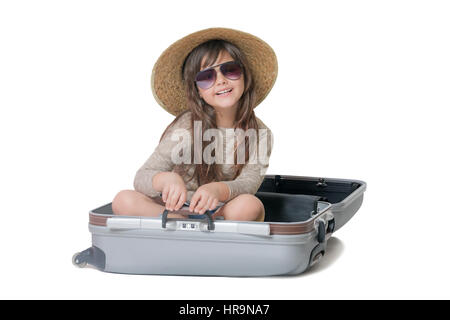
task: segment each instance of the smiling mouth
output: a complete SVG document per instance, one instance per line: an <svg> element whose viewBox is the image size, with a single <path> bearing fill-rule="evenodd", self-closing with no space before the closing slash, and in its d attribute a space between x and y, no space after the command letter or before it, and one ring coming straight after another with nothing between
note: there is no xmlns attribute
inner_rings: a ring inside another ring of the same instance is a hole
<svg viewBox="0 0 450 320"><path fill-rule="evenodd" d="M221 96L225 96L229 95L232 91L233 90L232 88L230 89L221 91L217 93L216 94L216 95Z"/></svg>

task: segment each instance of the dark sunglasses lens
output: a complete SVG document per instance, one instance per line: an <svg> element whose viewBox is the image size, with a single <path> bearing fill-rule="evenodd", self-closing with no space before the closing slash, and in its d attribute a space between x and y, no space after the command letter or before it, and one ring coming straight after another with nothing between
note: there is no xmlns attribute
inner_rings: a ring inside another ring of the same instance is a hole
<svg viewBox="0 0 450 320"><path fill-rule="evenodd" d="M221 67L221 71L223 75L227 78L231 80L235 80L239 79L242 73L242 71L240 65L234 62L230 62L232 63L227 63L222 65Z"/></svg>
<svg viewBox="0 0 450 320"><path fill-rule="evenodd" d="M198 73L195 80L198 86L199 87L203 89L207 89L211 87L214 84L215 80L215 71L214 69L210 69L208 70L202 71Z"/></svg>

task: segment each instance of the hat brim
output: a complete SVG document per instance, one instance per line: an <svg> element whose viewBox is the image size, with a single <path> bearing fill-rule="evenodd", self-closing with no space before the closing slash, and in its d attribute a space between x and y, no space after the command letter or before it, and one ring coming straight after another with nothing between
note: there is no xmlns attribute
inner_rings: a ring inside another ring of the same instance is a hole
<svg viewBox="0 0 450 320"><path fill-rule="evenodd" d="M152 70L151 83L152 92L156 100L165 110L174 115L177 115L187 109L185 86L182 79L182 67L185 60L189 53L197 46L209 40L216 39L226 40L239 48L247 58L250 70L254 79L255 83L256 106L262 102L271 90L276 80L278 69L277 59L274 50L265 42L256 36L237 30L225 28L209 28L188 35L177 41L167 48L161 55L156 62Z"/></svg>

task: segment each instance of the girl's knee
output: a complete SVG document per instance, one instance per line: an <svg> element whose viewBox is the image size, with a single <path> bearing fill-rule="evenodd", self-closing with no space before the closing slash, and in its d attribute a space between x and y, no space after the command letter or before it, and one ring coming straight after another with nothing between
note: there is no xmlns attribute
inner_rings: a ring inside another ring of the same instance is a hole
<svg viewBox="0 0 450 320"><path fill-rule="evenodd" d="M249 221L260 220L260 217L264 217L265 210L263 204L260 199L255 196L251 194L242 194L233 199L234 203L224 214L227 220L242 220Z"/></svg>
<svg viewBox="0 0 450 320"><path fill-rule="evenodd" d="M136 191L132 190L122 190L115 196L112 202L112 209L114 213L114 214L119 215L128 215L127 214L135 204L136 202Z"/></svg>

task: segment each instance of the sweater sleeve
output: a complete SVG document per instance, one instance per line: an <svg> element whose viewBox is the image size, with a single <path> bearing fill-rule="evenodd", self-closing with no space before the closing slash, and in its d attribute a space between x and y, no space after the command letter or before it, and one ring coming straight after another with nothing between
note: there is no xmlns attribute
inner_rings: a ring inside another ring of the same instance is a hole
<svg viewBox="0 0 450 320"><path fill-rule="evenodd" d="M227 201L229 201L241 194L255 194L258 190L264 179L269 165L269 158L271 154L273 143L273 135L269 128L265 127L258 136L261 141L259 147L262 143L266 143L266 148L257 147L258 153L258 158L256 163L247 163L243 168L239 176L235 180L227 181L219 181L226 184L231 192Z"/></svg>
<svg viewBox="0 0 450 320"><path fill-rule="evenodd" d="M153 178L157 173L164 172L168 172L173 170L176 164L173 160L172 153L177 150L179 151L181 146L180 141L188 142L186 139L180 140L181 134L189 134L188 128L190 124L188 117L182 115L173 126L169 128L163 138L150 156L135 174L134 185L135 190L144 194L150 197L155 197L159 195L159 191L155 190L153 186Z"/></svg>

